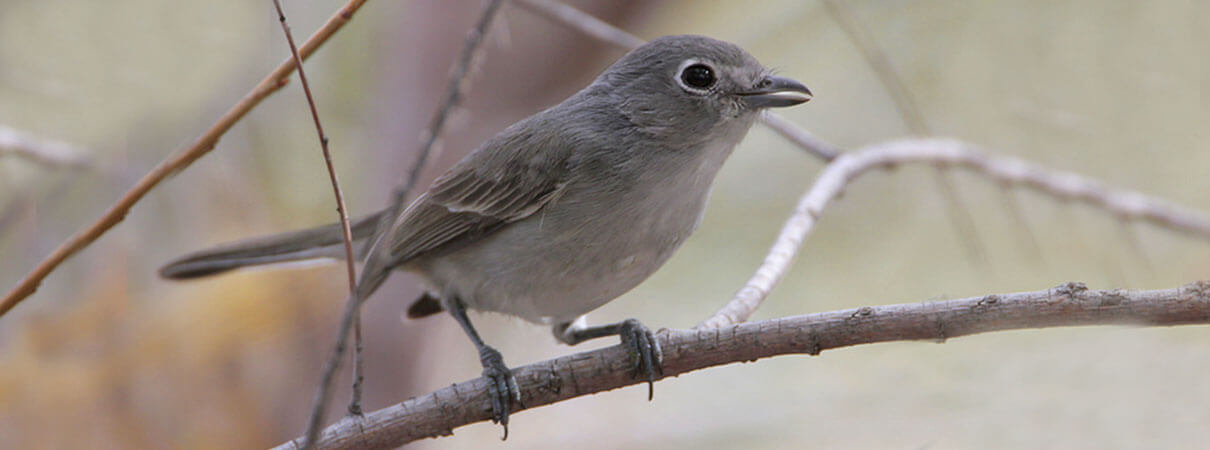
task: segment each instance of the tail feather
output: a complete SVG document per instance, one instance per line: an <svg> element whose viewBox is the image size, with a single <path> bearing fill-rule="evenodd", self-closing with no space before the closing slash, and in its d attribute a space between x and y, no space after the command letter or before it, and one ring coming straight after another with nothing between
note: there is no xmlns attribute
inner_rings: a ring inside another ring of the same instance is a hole
<svg viewBox="0 0 1210 450"><path fill-rule="evenodd" d="M324 226L244 240L187 255L162 267L159 272L162 277L170 279L190 279L216 274L248 266L326 258L343 258L343 234L339 224L329 224ZM382 214L380 212L364 217L355 219L351 225L354 240L363 240L373 233ZM360 258L361 245L354 245L355 257Z"/></svg>

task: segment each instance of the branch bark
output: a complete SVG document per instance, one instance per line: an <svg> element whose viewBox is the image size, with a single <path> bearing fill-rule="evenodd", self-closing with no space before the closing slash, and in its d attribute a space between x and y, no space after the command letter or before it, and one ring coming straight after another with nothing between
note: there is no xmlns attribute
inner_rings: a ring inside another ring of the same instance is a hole
<svg viewBox="0 0 1210 450"><path fill-rule="evenodd" d="M664 352L664 378L705 368L787 354L817 355L824 350L870 343L923 340L942 342L950 338L1002 330L1097 325L1169 326L1210 323L1210 280L1171 289L1145 291L1089 290L1084 284L1072 282L1046 290L977 297L948 301L867 307L760 321L707 330L661 330L657 334ZM359 417L348 417L325 429L316 448L391 448L425 438L451 435L454 428L491 419L486 379L479 378L447 387ZM632 377L633 363L627 350L620 345L536 363L514 369L524 404L517 412L578 397L646 382ZM298 439L280 445L277 449L297 449L300 443Z"/></svg>

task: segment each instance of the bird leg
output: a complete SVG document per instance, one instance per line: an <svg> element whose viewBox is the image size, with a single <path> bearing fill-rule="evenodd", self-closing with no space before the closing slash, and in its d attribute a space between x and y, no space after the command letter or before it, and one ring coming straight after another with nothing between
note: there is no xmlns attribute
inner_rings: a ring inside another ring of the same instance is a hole
<svg viewBox="0 0 1210 450"><path fill-rule="evenodd" d="M629 319L613 324L587 327L582 317L576 321L556 325L552 330L557 339L569 345L574 345L587 340L603 337L616 335L620 337L623 345L628 346L635 361L633 375L634 379L644 375L649 385L649 402L653 397L653 384L656 379L663 376L662 361L663 355L659 344L651 330L635 319Z"/></svg>
<svg viewBox="0 0 1210 450"><path fill-rule="evenodd" d="M508 433L508 421L511 408L510 399L521 405L520 391L514 376L503 360L501 353L483 342L467 316L464 305L461 300L455 298L450 303L449 311L461 326L478 350L483 370L483 376L489 380L488 393L490 398L493 417L492 422L501 424L504 429L503 439L507 439Z"/></svg>

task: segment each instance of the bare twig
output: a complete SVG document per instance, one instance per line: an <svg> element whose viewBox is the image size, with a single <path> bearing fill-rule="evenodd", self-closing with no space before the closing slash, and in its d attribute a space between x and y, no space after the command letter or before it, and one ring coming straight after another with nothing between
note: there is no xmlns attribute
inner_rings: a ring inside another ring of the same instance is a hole
<svg viewBox="0 0 1210 450"><path fill-rule="evenodd" d="M336 171L335 171L329 147L329 139L324 132L314 99L307 80L300 55L294 41L288 24L279 0L272 0L279 16L279 20L286 38L297 68L299 77L316 129L321 146L322 155L333 187L340 222L343 234L349 287L351 293L356 289L356 277L351 228L347 209Z"/></svg>
<svg viewBox="0 0 1210 450"><path fill-rule="evenodd" d="M426 133L425 140L407 177L396 190L389 212L383 215L373 236L366 242L371 245L403 209L408 196L418 180L419 175L440 136L449 115L461 100L465 82L477 52L503 0L490 0L484 9L476 25L467 36L461 55L452 73L445 97ZM315 395L315 402L307 429L307 444L314 442L331 396L335 373L339 368L344 353L351 324L357 321L360 305L364 300L354 294L350 296L342 317L334 349L324 368L321 383ZM349 410L358 416L360 408L356 392L360 384L360 379L355 378L355 396ZM360 335L356 329L353 334Z"/></svg>
<svg viewBox="0 0 1210 450"><path fill-rule="evenodd" d="M296 66L294 59L290 58L281 64L220 118L216 123L189 146L159 164L142 178L95 222L79 232L58 247L0 301L0 316L6 313L27 297L35 292L43 279L65 260L89 245L112 227L121 222L132 207L148 192L169 176L185 168L214 148L220 137L264 99L284 86ZM350 0L299 48L299 54L304 60L323 44L347 22L366 0Z"/></svg>
<svg viewBox="0 0 1210 450"><path fill-rule="evenodd" d="M10 154L49 167L57 167L78 168L87 167L89 163L85 150L60 141L42 139L9 127L0 126L0 158Z"/></svg>
<svg viewBox="0 0 1210 450"><path fill-rule="evenodd" d="M333 189L337 206L337 210L342 231L349 290L351 295L356 291L356 276L354 254L352 244L352 233L347 209L337 175L332 162L328 138L323 130L317 109L303 66L302 59L294 42L290 28L279 0L272 0L297 69L299 77L314 123L321 146L321 150ZM312 443L319 427L318 423L310 423L307 434ZM361 349L360 334L360 321L358 316L357 325L358 349ZM355 374L355 378L360 375L359 369ZM360 387L359 383L355 382L355 387ZM326 402L325 398L317 402ZM356 405L359 396L354 401Z"/></svg>
<svg viewBox="0 0 1210 450"><path fill-rule="evenodd" d="M559 2L550 0L515 0L515 3L540 16L569 27L596 39L623 49L632 49L645 43L642 39L575 8ZM820 140L807 131L795 126L791 122L772 112L766 111L761 117L762 122L787 139L795 143L802 149L826 161L833 159L840 152L837 148Z"/></svg>
<svg viewBox="0 0 1210 450"><path fill-rule="evenodd" d="M1025 186L1060 199L1087 203L1127 219L1147 221L1162 227L1210 239L1210 219L1195 212L1140 193L1109 188L1096 181L1071 173L1049 169L1012 158L989 156L960 141L945 139L909 139L883 143L841 155L826 167L815 183L801 198L791 217L787 220L761 266L730 302L697 327L702 329L722 327L746 321L781 279L827 205L844 191L845 187L856 178L872 169L908 163L942 164L969 169L1006 185Z"/></svg>
<svg viewBox="0 0 1210 450"><path fill-rule="evenodd" d="M880 342L924 340L940 342L950 338L1001 330L1096 325L1166 326L1210 323L1210 282L1201 282L1174 289L1146 291L1089 290L1081 283L1068 283L1048 290L988 296L938 302L867 307L754 322L709 330L661 330L657 335L664 350L664 378L709 367L787 354L817 355L824 350ZM359 418L348 418L325 429L317 447L327 449L358 448L393 448L419 439L451 435L454 428L490 419L486 378L477 378L410 399ZM519 367L513 370L525 401L520 411L647 381L633 377L633 358L624 346L613 346ZM298 449L297 439L276 448Z"/></svg>

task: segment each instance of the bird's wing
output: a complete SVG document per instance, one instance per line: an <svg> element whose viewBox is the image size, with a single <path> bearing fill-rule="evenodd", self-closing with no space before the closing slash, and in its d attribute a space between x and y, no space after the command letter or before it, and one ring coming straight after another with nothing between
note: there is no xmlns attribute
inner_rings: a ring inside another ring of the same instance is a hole
<svg viewBox="0 0 1210 450"><path fill-rule="evenodd" d="M392 265L402 263L452 242L463 244L485 236L503 225L529 216L558 196L565 184L572 145L555 130L544 126L540 118L531 118L504 131L458 163L443 175L401 215L391 230L387 247Z"/></svg>

